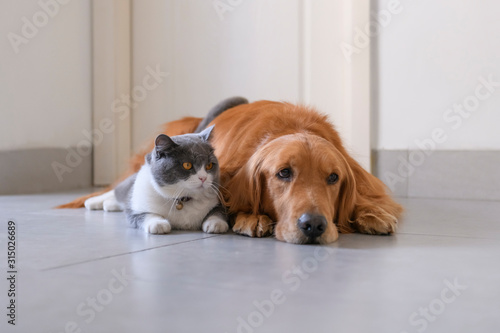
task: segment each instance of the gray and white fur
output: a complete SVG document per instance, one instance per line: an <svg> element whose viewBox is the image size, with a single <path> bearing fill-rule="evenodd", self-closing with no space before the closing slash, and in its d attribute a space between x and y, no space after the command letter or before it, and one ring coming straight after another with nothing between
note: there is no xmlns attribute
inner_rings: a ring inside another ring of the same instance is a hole
<svg viewBox="0 0 500 333"><path fill-rule="evenodd" d="M164 232L169 229L163 221L156 219L161 224L155 228L149 228L149 224L143 222L154 221L154 216L150 216L147 212L134 212L132 205L128 204L131 193L133 193L133 188L139 173L135 173L116 187L116 197L114 189L101 195L87 199L85 202L85 207L90 210L121 211L125 209L132 225L136 227L142 228L148 231ZM202 132L208 124L221 114L227 110L242 104L248 104L248 99L241 97L232 97L221 101L210 110L199 125L195 132L196 133ZM214 222L218 217L225 221L226 219L222 205L219 204L204 216L202 223L203 230L207 232L223 232L228 229L220 222ZM192 203L187 202L186 207L190 206ZM174 142L179 137L173 137ZM218 181L218 174L217 181L214 181L214 186ZM169 220L170 228L173 227ZM144 170L148 170L146 165ZM155 178L151 176L150 180ZM173 199L170 199L171 204ZM197 225L198 222L193 224Z"/></svg>
<svg viewBox="0 0 500 333"><path fill-rule="evenodd" d="M128 220L132 226L153 234L168 234L172 229L185 230L202 230L208 233L222 233L228 230L227 218L223 207L220 202L219 183L219 165L209 141L213 126L197 134L188 134L171 137L161 134L155 139L155 148L145 158L145 163L137 173L131 176L117 186L114 190L104 194L104 204L108 203L108 210L119 210L124 209ZM92 202L86 203L86 207L92 209ZM98 203L103 200L93 200Z"/></svg>

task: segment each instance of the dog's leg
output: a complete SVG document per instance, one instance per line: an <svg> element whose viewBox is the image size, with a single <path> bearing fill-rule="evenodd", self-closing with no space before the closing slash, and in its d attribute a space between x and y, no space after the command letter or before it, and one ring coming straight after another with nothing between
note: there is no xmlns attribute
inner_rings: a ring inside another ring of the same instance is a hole
<svg viewBox="0 0 500 333"><path fill-rule="evenodd" d="M397 227L398 221L402 214L403 208L390 196L384 183L361 167L357 162L346 154L345 156L352 171L355 188L348 188L352 193L349 200L345 200L349 209L345 210L349 215L338 221L338 229L342 232L358 232L368 234L388 235L394 233Z"/></svg>
<svg viewBox="0 0 500 333"><path fill-rule="evenodd" d="M270 236L273 232L273 228L274 224L272 220L266 215L257 215L242 213L238 213L235 219L235 222L232 230L236 233L252 237L263 237Z"/></svg>
<svg viewBox="0 0 500 333"><path fill-rule="evenodd" d="M401 213L402 209L398 204L392 201L389 197L385 202L381 202L365 203L357 206L355 210L355 219L352 225L355 230L361 233L369 234L388 235L394 233L396 230L398 222L398 217Z"/></svg>

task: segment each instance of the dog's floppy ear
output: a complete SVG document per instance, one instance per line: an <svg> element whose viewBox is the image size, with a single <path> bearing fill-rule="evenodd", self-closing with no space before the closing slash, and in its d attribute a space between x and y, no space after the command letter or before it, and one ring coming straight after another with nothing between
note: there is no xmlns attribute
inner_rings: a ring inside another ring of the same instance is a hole
<svg viewBox="0 0 500 333"><path fill-rule="evenodd" d="M337 226L339 231L343 233L349 233L355 231L352 226L354 213L356 205L356 201L358 196L356 188L356 180L353 171L348 162L344 158L345 164L346 174L341 184L335 207L335 223Z"/></svg>
<svg viewBox="0 0 500 333"><path fill-rule="evenodd" d="M347 184L341 188L338 201L337 210L337 217L336 221L339 231L346 233L360 230L360 223L366 220L374 220L382 223L386 225L393 225L392 229L394 229L397 222L397 218L401 215L402 207L391 199L386 192L385 185L377 178L366 171L351 157L347 156L345 159L349 168L350 177L354 180L349 184ZM368 230L369 226L363 225L361 230Z"/></svg>
<svg viewBox="0 0 500 333"><path fill-rule="evenodd" d="M228 201L229 207L230 213L243 212L258 214L261 209L261 200L263 191L265 191L265 176L262 169L263 155L263 151L256 151L243 167L239 169L229 182L227 186L227 191L231 194Z"/></svg>

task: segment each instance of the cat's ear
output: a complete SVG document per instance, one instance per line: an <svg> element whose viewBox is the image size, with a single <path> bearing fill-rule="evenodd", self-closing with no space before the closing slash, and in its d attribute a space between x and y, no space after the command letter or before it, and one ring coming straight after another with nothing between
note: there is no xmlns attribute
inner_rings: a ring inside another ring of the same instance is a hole
<svg viewBox="0 0 500 333"><path fill-rule="evenodd" d="M160 134L155 140L155 149L157 152L164 152L174 148L178 146L170 137L164 134Z"/></svg>
<svg viewBox="0 0 500 333"><path fill-rule="evenodd" d="M205 142L208 142L210 140L211 136L211 134L215 126L216 125L213 125L200 132L199 135Z"/></svg>

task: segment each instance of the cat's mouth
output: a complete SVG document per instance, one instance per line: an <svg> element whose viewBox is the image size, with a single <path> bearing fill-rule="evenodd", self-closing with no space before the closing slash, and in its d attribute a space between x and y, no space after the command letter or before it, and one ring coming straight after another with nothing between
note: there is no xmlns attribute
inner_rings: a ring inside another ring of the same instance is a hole
<svg viewBox="0 0 500 333"><path fill-rule="evenodd" d="M191 183L190 186L192 191L207 190L212 186L212 183L209 181L200 182L202 181L198 182L194 183L196 184Z"/></svg>
<svg viewBox="0 0 500 333"><path fill-rule="evenodd" d="M199 188L202 189L207 190L211 188L213 186L209 183L205 182L206 183L201 184Z"/></svg>

